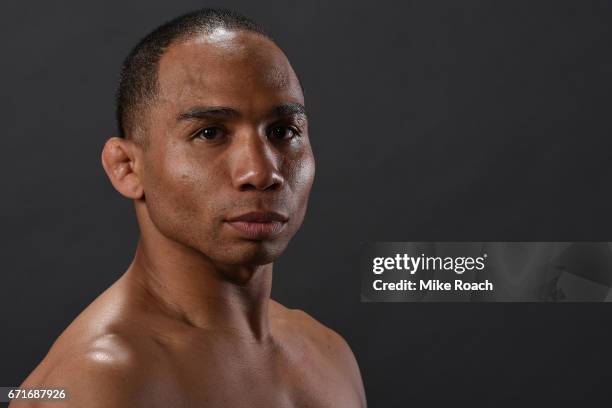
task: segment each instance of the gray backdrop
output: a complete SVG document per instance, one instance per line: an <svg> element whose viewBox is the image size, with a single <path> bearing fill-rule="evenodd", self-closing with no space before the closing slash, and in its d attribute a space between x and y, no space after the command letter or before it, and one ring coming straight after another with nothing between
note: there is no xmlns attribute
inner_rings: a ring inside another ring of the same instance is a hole
<svg viewBox="0 0 612 408"><path fill-rule="evenodd" d="M227 1L223 3L261 22L284 48L304 84L311 121L311 137L317 160L317 176L304 226L275 267L273 296L283 304L303 309L342 334L351 345L360 364L370 407L439 406L448 401L473 406L558 405L562 402L580 402L581 406L601 405L609 396L612 305L606 304L360 304L360 278L356 265L362 241L612 241L610 90L612 86L611 7L608 1L453 1L406 2L269 2ZM105 139L115 133L113 97L120 62L137 40L161 22L196 7L221 4L192 1L160 1L50 2L3 2L1 6L2 93L0 112L3 127L0 167L2 177L2 279L0 283L0 385L17 386L44 355L54 339L76 315L127 268L135 248L137 231L131 203L112 190L98 159Z"/></svg>

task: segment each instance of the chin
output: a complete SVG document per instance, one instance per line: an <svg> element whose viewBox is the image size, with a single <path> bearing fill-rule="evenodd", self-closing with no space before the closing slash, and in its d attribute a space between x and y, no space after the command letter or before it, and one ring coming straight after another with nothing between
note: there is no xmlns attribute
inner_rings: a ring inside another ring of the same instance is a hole
<svg viewBox="0 0 612 408"><path fill-rule="evenodd" d="M289 242L242 240L243 241L228 244L221 253L214 257L218 262L231 265L257 266L272 263L281 256Z"/></svg>

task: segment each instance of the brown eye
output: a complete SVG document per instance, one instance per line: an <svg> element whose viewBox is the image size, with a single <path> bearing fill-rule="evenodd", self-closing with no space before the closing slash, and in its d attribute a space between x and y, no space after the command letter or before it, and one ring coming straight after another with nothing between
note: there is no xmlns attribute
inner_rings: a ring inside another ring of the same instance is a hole
<svg viewBox="0 0 612 408"><path fill-rule="evenodd" d="M217 127L207 127L209 128L204 128L199 130L199 131L194 134L194 138L199 138L209 140L215 140L223 136L223 130Z"/></svg>
<svg viewBox="0 0 612 408"><path fill-rule="evenodd" d="M268 133L268 137L272 139L279 140L287 140L291 139L296 136L299 136L299 132L294 128L290 126L279 125L271 128Z"/></svg>

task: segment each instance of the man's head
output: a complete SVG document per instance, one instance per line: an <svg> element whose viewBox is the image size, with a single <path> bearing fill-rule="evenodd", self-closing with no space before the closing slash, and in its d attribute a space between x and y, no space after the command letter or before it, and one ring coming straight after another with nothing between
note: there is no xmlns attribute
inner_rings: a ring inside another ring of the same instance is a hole
<svg viewBox="0 0 612 408"><path fill-rule="evenodd" d="M135 200L137 215L144 236L147 224L167 238L200 251L214 262L225 264L263 264L271 262L280 255L302 222L314 176L314 160L310 145L302 90L297 77L282 51L250 20L227 11L205 9L178 18L160 27L143 39L130 54L124 64L117 101L117 114L121 137L107 140L102 156L103 165L115 188L124 195ZM233 220L247 213L263 211L278 212L287 222L259 224Z"/></svg>

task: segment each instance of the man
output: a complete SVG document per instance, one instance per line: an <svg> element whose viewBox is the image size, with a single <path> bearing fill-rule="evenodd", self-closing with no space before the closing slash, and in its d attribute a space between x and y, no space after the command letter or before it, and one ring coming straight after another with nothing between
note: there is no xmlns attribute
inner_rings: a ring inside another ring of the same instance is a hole
<svg viewBox="0 0 612 408"><path fill-rule="evenodd" d="M69 398L52 406L97 407L365 407L366 401L358 366L348 345L340 336L301 311L286 308L270 298L273 261L279 257L303 221L315 171L301 86L284 53L251 21L226 10L204 9L178 18L156 29L139 43L124 62L117 101L120 136L108 139L102 153L102 164L114 188L133 201L141 233L134 260L124 275L80 314L55 343L43 361L26 380L21 388L66 388Z"/></svg>

